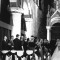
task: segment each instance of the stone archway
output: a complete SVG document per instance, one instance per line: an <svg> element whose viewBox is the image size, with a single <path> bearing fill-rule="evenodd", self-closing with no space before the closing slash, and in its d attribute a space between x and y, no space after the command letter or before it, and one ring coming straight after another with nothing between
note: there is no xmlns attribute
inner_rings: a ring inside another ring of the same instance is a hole
<svg viewBox="0 0 60 60"><path fill-rule="evenodd" d="M51 54L53 54L53 53L56 48L56 43L57 39L60 39L60 22L58 23L56 23L51 26L50 31L50 35L51 39L50 43L51 49Z"/></svg>
<svg viewBox="0 0 60 60"><path fill-rule="evenodd" d="M54 26L56 28L55 31L58 27L59 25L60 27L59 23L60 25L60 17L55 17L51 19L48 26L46 26L47 32L47 40L50 41L51 39L51 31ZM57 34L58 34L58 33L57 32ZM52 33L52 35L53 35L53 34Z"/></svg>
<svg viewBox="0 0 60 60"><path fill-rule="evenodd" d="M51 19L49 23L49 27L50 25L51 27L56 23L60 23L60 17L55 17Z"/></svg>
<svg viewBox="0 0 60 60"><path fill-rule="evenodd" d="M59 38L60 40L59 34L60 36L60 17L55 17L51 19L50 24L50 28L51 26L50 30L51 36L51 41L53 39L54 40Z"/></svg>
<svg viewBox="0 0 60 60"><path fill-rule="evenodd" d="M51 30L51 40L53 40L60 39L60 23L56 23L52 25Z"/></svg>
<svg viewBox="0 0 60 60"><path fill-rule="evenodd" d="M46 26L47 30L47 38L50 42L50 45L51 49L50 47L51 51L51 53L52 55L56 47L56 40L59 39L60 39L60 22L59 21L55 21L51 24L53 25Z"/></svg>

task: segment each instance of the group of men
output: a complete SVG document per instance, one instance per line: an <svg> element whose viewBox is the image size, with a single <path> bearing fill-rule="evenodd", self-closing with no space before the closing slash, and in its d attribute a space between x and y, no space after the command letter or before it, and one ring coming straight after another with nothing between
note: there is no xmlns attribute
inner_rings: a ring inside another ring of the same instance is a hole
<svg viewBox="0 0 60 60"><path fill-rule="evenodd" d="M40 49L38 42L39 44L39 42L36 37L32 36L31 37L30 39L25 37L26 36L23 36L19 37L19 34L17 34L15 40L13 36L12 35L10 40L7 39L7 36L4 36L4 38L2 42L2 50L14 50L19 51L20 50L24 50L23 57L26 57L27 55L26 51L28 50L32 50L37 49L36 53L39 57L41 54L40 55L41 51L39 53L39 47Z"/></svg>
<svg viewBox="0 0 60 60"><path fill-rule="evenodd" d="M15 40L13 35L12 37L11 35L11 39L10 40L6 37L8 36L4 36L4 38L2 42L2 50L13 50L11 49L18 50L22 50L22 46L23 36L20 37L20 40L19 38L19 34L17 34Z"/></svg>
<svg viewBox="0 0 60 60"><path fill-rule="evenodd" d="M35 53L38 57L41 57L42 59L43 60L43 53L45 52L43 50L45 50L46 53L47 51L50 47L49 47L49 44L48 41L46 39L43 41L43 39L38 39L37 37L31 36L30 40L29 38L27 38L25 36L21 36L20 38L19 34L16 35L16 38L14 39L14 37L13 36L11 36L11 39L9 40L7 39L7 36L4 36L4 38L2 42L2 50L16 50L16 51L19 51L19 50L24 50L23 57L26 57L27 56L27 53L26 52L27 50L33 50L36 49L37 51ZM45 48L45 47L47 47ZM46 49L47 48L47 49Z"/></svg>

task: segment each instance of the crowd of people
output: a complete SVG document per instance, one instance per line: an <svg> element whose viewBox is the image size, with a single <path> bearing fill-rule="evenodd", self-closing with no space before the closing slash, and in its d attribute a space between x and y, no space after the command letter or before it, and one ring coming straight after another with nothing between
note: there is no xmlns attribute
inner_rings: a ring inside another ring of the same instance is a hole
<svg viewBox="0 0 60 60"><path fill-rule="evenodd" d="M19 36L19 34L17 34L15 40L13 35L12 37L11 35L11 39L9 41L7 37L8 36L4 36L4 40L2 42L2 51L5 50L9 50L9 51L6 55L5 53L5 57L7 55L12 55L11 51L10 53L11 50L22 51L23 50L24 51L22 56L19 58L19 57L17 58L21 59L21 57L26 57L24 58L29 57L26 59L29 60L30 58L29 59L30 56L32 56L31 60L33 60L33 59L35 56L34 57L35 53L38 57L38 60L41 56L41 60L45 59L44 58L43 56L44 54L47 58L48 52L51 53L51 49L52 51L51 46L52 45L51 42L47 41L49 40L43 39L45 40L41 39L36 38L38 37L31 36L31 38L26 38L26 36ZM32 50L33 52L33 53L29 55L27 52L27 50ZM2 58L2 60L6 59L4 58ZM4 56L4 54L1 55ZM15 55L14 53L13 55ZM36 50L36 51L35 52L35 50ZM14 56L14 58L15 58L15 57Z"/></svg>

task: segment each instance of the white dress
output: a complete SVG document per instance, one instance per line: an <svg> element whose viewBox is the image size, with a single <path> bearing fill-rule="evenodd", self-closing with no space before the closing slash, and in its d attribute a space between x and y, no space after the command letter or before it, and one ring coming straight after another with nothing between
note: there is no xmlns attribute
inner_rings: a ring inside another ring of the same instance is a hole
<svg viewBox="0 0 60 60"><path fill-rule="evenodd" d="M58 50L58 46L57 46L51 58L51 60L60 60L60 51Z"/></svg>

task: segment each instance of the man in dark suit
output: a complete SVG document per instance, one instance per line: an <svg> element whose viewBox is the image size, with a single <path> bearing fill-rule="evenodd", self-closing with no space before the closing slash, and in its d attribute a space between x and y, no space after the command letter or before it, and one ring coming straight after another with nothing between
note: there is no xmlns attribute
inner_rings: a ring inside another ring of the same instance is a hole
<svg viewBox="0 0 60 60"><path fill-rule="evenodd" d="M8 50L8 47L7 36L4 36L4 40L2 42L2 50Z"/></svg>
<svg viewBox="0 0 60 60"><path fill-rule="evenodd" d="M2 60L5 60L6 58L7 53L3 53L3 49L5 52L5 50L9 50L8 42L7 37L8 36L4 36L4 38L2 42L2 56L3 56Z"/></svg>
<svg viewBox="0 0 60 60"><path fill-rule="evenodd" d="M33 48L31 49L35 48L36 45L34 40L34 36L31 36L31 40L29 42L29 49L30 49Z"/></svg>
<svg viewBox="0 0 60 60"><path fill-rule="evenodd" d="M22 43L19 39L19 34L17 34L15 39L13 40L14 44L14 49L17 50L22 50Z"/></svg>

